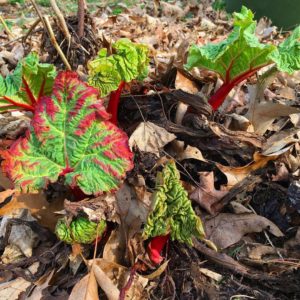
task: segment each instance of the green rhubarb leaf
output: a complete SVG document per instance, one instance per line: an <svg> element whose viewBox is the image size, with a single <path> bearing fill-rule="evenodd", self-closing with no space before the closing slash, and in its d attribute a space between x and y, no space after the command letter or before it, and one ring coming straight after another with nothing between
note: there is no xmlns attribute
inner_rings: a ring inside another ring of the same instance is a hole
<svg viewBox="0 0 300 300"><path fill-rule="evenodd" d="M64 176L65 183L73 187L78 187L86 194L99 194L116 189L124 177L126 172L132 168L132 154L129 149L127 135L109 121L109 114L105 111L102 101L98 99L98 91L79 80L75 72L61 72L56 78L51 97L44 97L38 102L32 122L26 137L18 140L8 151L4 151L2 155L5 160L3 164L4 169L15 183L15 187L26 192L35 191L46 187L49 182L56 182L60 176Z"/></svg>
<svg viewBox="0 0 300 300"><path fill-rule="evenodd" d="M215 44L210 43L203 46L192 45L189 50L188 58L186 68L189 69L196 67L202 68L214 71L219 74L222 80L227 84L242 81L247 74L249 75L265 65L272 63L270 55L277 48L273 45L265 44L260 43L255 35L256 23L253 19L253 13L245 7L242 8L240 13L234 13L234 26L233 30L227 39Z"/></svg>
<svg viewBox="0 0 300 300"><path fill-rule="evenodd" d="M55 67L51 64L39 63L39 56L35 53L31 53L21 61L20 61L12 74L10 74L4 78L0 74L0 111L17 110L28 110L33 111L37 103L42 96L49 95L51 94L52 88L56 74Z"/></svg>
<svg viewBox="0 0 300 300"><path fill-rule="evenodd" d="M106 228L106 221L102 220L99 222L94 222L82 217L79 217L72 220L70 224L68 225L65 219L59 219L55 228L55 232L58 238L66 243L71 244L77 243L82 244L89 244L93 242L97 237L101 237L104 232Z"/></svg>
<svg viewBox="0 0 300 300"><path fill-rule="evenodd" d="M89 62L88 66L89 72L88 83L97 88L101 90L101 96L106 96L111 92L117 89L121 81L129 82L135 79L141 80L147 77L149 60L148 55L149 49L145 45L133 43L128 39L123 38L114 43L112 46L114 54L107 56L107 49L102 49L100 50L97 58Z"/></svg>
<svg viewBox="0 0 300 300"><path fill-rule="evenodd" d="M195 213L193 209L187 193L180 182L180 175L175 164L172 160L164 168L162 172L158 174L157 181L156 190L154 198L154 206L153 210L149 215L143 233L144 237L148 238L170 234L171 239L174 240L192 245L192 237L194 236L201 239L205 239L205 232L201 220Z"/></svg>
<svg viewBox="0 0 300 300"><path fill-rule="evenodd" d="M278 50L273 53L272 53L271 57L277 65L277 68L281 71L286 72L291 74L295 71L300 70L300 26L298 26L288 38L278 46Z"/></svg>

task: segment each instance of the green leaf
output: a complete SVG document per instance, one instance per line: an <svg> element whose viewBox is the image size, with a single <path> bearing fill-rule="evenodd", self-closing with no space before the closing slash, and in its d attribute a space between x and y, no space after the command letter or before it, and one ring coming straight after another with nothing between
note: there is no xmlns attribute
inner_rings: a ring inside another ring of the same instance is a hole
<svg viewBox="0 0 300 300"><path fill-rule="evenodd" d="M121 81L129 82L135 79L141 80L147 77L149 60L148 55L149 50L145 45L132 43L129 39L121 39L112 45L114 54L107 56L107 50L103 49L99 50L98 58L88 63L89 75L88 82L93 86L99 88L101 92L101 96L105 96L117 89Z"/></svg>
<svg viewBox="0 0 300 300"><path fill-rule="evenodd" d="M283 42L279 45L277 51L273 52L271 57L276 64L277 64L277 68L281 71L286 72L291 74L295 71L300 70L300 26L298 26L288 38Z"/></svg>
<svg viewBox="0 0 300 300"><path fill-rule="evenodd" d="M52 88L56 74L55 67L51 64L39 63L39 56L35 53L30 53L27 57L20 61L12 74L10 74L4 78L0 74L0 111L15 110L29 110L34 111L36 105L42 96L49 95L51 94Z"/></svg>
<svg viewBox="0 0 300 300"><path fill-rule="evenodd" d="M26 137L20 139L7 151L1 155L5 158L4 168L14 182L16 187L26 192L35 191L46 187L49 182L56 182L60 176L65 176L65 183L73 187L77 186L86 194L98 194L116 189L124 177L126 172L132 168L132 154L128 146L128 136L109 121L109 114L105 111L102 101L98 99L98 91L79 80L76 73L69 72L61 72L56 78L51 97L43 97L38 104L29 130Z"/></svg>
<svg viewBox="0 0 300 300"><path fill-rule="evenodd" d="M186 68L190 69L194 67L198 67L214 71L219 74L222 79L225 83L233 82L247 73L250 74L254 71L262 67L271 63L270 54L277 48L273 45L263 44L260 43L255 35L256 23L253 19L253 13L245 7L242 7L241 13L234 13L234 26L233 30L227 39L215 44L211 43L203 46L192 45L190 48Z"/></svg>
<svg viewBox="0 0 300 300"><path fill-rule="evenodd" d="M99 222L94 222L82 217L79 217L72 220L69 227L65 219L59 219L56 226L55 231L58 238L66 243L71 244L77 243L82 244L89 244L93 242L97 237L101 237L106 228L106 221L102 220Z"/></svg>
<svg viewBox="0 0 300 300"><path fill-rule="evenodd" d="M204 240L205 234L201 220L194 212L187 193L180 182L180 175L173 160L164 167L163 172L158 174L157 181L156 190L154 198L154 206L153 211L149 214L148 219L143 232L144 237L147 238L170 234L171 239L174 240L192 245L192 237L194 236Z"/></svg>

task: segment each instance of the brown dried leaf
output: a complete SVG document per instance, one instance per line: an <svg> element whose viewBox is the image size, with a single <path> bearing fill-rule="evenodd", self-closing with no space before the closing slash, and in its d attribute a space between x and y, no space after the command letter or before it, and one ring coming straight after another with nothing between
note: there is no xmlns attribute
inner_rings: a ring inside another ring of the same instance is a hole
<svg viewBox="0 0 300 300"><path fill-rule="evenodd" d="M214 210L212 210L212 206L225 196L228 192L229 191L226 191L216 190L214 186L214 176L213 172L201 172L199 173L200 177L200 186L195 189L190 195L190 199L195 201L202 207L208 211L209 213L214 214Z"/></svg>
<svg viewBox="0 0 300 300"><path fill-rule="evenodd" d="M256 152L253 156L253 162L250 163L245 166L241 167L238 167L224 166L220 164L216 163L216 166L226 175L227 179L227 186L230 190L233 186L241 181L245 178L252 172L259 169L264 167L269 161L274 160L278 157L278 155L270 156L266 156L259 154L261 153Z"/></svg>
<svg viewBox="0 0 300 300"><path fill-rule="evenodd" d="M54 230L57 221L59 217L56 212L63 209L63 199L58 199L50 203L46 200L46 196L42 193L38 194L19 194L15 193L12 198L8 203L3 205L0 209L0 216L10 215L15 211L19 209L28 209L31 213L33 217L37 219L40 224L52 230ZM0 197L0 204L4 203L5 199L1 199L1 195ZM10 193L11 190L2 192L0 194L5 193Z"/></svg>
<svg viewBox="0 0 300 300"><path fill-rule="evenodd" d="M258 215L252 214L245 214L239 215L227 213L222 213L204 222L207 234L207 238L214 242L219 248L223 249L228 247L238 242L242 237L248 233L259 232L266 230L270 231L274 235L278 237L284 236L283 234L277 226L273 223L264 217Z"/></svg>

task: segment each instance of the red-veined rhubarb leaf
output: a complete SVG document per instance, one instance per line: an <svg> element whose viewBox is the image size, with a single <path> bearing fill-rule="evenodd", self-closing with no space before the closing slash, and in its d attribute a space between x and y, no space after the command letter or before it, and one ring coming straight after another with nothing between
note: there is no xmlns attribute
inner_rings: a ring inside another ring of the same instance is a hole
<svg viewBox="0 0 300 300"><path fill-rule="evenodd" d="M88 83L101 91L101 96L106 96L111 92L117 90L117 89L122 81L129 82L134 79L142 80L147 76L149 60L148 55L149 49L145 45L133 43L129 39L123 38L112 44L113 54L107 57L107 49L101 49L98 54L98 57L88 63L89 74Z"/></svg>
<svg viewBox="0 0 300 300"><path fill-rule="evenodd" d="M26 192L33 191L46 187L48 183L57 181L60 175L64 175L65 183L73 187L77 186L86 194L98 194L115 189L124 177L126 172L132 168L132 155L128 146L128 137L124 132L108 121L109 115L106 111L96 89L79 80L75 72L61 72L57 77L54 84L52 95L44 97L38 102L32 122L26 137L18 140L9 150L2 153L5 160L3 165L4 169L14 182L16 187Z"/></svg>
<svg viewBox="0 0 300 300"><path fill-rule="evenodd" d="M157 179L156 191L154 198L154 207L152 211L148 216L147 223L144 229L143 234L145 238L160 236L164 236L170 234L171 239L192 245L192 237L194 236L201 239L205 239L205 232L201 220L195 213L193 209L187 193L180 182L180 175L173 160L164 167L163 172L158 174Z"/></svg>
<svg viewBox="0 0 300 300"><path fill-rule="evenodd" d="M264 44L260 43L255 35L256 23L253 19L253 12L243 6L240 13L234 13L234 26L233 30L227 39L215 44L211 43L203 46L191 45L189 52L186 68L190 69L194 67L204 68L214 71L219 74L224 83L216 93L209 101L213 108L217 109L224 100L232 88L236 85L252 75L259 69L269 64L274 63L269 55L277 49L274 45Z"/></svg>
<svg viewBox="0 0 300 300"><path fill-rule="evenodd" d="M35 53L31 53L21 61L20 61L12 74L10 74L4 78L0 75L0 111L19 110L25 110L34 111L36 104L42 96L51 94L53 83L56 76L56 71L54 66L50 64L39 63L39 56Z"/></svg>

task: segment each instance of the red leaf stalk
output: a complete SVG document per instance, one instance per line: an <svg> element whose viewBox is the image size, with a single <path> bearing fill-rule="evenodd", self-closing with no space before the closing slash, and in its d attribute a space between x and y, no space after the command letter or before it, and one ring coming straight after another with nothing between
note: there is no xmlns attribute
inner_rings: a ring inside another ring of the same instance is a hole
<svg viewBox="0 0 300 300"><path fill-rule="evenodd" d="M160 264L162 262L163 258L160 254L166 245L169 239L170 235L168 234L164 236L157 236L153 238L150 242L148 246L148 254L152 262L156 264Z"/></svg>
<svg viewBox="0 0 300 300"><path fill-rule="evenodd" d="M209 100L209 102L215 112L219 107L220 107L230 92L233 88L244 80L250 77L255 74L258 70L265 66L270 64L271 63L266 63L268 64L251 69L241 74L231 81L227 78L230 77L226 75L227 79L223 84L216 92L217 93L213 94Z"/></svg>
<svg viewBox="0 0 300 300"><path fill-rule="evenodd" d="M109 103L107 109L107 111L111 114L111 118L110 120L113 124L117 125L118 108L122 91L125 85L125 81L121 81L117 90L112 92L111 91Z"/></svg>

